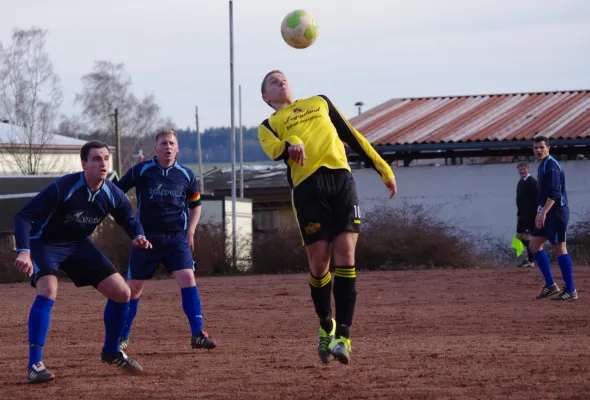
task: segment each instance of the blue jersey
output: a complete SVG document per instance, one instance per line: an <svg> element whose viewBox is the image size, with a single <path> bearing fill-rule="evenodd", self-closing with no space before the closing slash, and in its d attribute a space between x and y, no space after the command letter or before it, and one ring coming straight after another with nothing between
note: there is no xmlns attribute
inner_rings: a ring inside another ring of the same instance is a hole
<svg viewBox="0 0 590 400"><path fill-rule="evenodd" d="M539 207L543 208L548 198L555 201L554 207L563 207L568 205L565 181L565 175L562 167L552 156L548 156L541 163L538 168L537 182L538 188L538 199Z"/></svg>
<svg viewBox="0 0 590 400"><path fill-rule="evenodd" d="M136 188L138 216L146 232L151 233L170 233L186 230L188 225L188 209L202 205L197 181L192 171L176 162L170 167L166 169L161 167L157 162L157 157L151 160L139 163L130 169L116 184L122 190L126 192L132 188Z"/></svg>
<svg viewBox="0 0 590 400"><path fill-rule="evenodd" d="M93 191L87 186L83 172L63 176L50 184L26 204L14 218L15 236L17 250L29 250L29 240L37 239L43 242L77 242L85 240L96 228L101 221L109 214L113 216L118 224L122 226L130 237L134 238L144 234L142 227L132 210L131 205L125 194L110 181L106 179L98 190Z"/></svg>

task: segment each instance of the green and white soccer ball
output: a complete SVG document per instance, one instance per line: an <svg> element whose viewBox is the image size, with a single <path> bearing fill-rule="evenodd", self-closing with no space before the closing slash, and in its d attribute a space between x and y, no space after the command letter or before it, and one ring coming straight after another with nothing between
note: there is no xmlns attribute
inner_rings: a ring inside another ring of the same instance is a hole
<svg viewBox="0 0 590 400"><path fill-rule="evenodd" d="M313 44L317 38L319 33L319 26L315 18L307 12L303 10L295 10L287 15L282 22L281 27L281 33L283 38L288 45L295 48L300 49L306 48Z"/></svg>

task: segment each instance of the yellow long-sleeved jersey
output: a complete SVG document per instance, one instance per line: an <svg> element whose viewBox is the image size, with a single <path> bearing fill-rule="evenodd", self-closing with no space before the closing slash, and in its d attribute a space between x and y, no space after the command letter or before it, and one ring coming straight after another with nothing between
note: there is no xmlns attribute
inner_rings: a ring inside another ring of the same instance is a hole
<svg viewBox="0 0 590 400"><path fill-rule="evenodd" d="M394 178L394 174L390 167L374 149L371 145L343 116L326 96L320 95L304 99L300 99L286 107L275 112L259 126L258 133L259 140L264 151L273 160L284 160L289 169L287 175L291 188L295 187L322 166L332 169L351 169L348 163L343 141L380 174L384 183ZM302 144L307 158L303 166L289 159L288 146Z"/></svg>

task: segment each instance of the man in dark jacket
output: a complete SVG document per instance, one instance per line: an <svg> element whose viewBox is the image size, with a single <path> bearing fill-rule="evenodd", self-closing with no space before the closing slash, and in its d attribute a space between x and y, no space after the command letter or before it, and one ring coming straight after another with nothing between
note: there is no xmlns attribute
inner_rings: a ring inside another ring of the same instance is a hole
<svg viewBox="0 0 590 400"><path fill-rule="evenodd" d="M517 266L522 267L534 267L534 256L529 248L529 244L532 232L535 227L535 219L538 205L537 192L537 180L530 175L527 163L519 163L517 167L521 178L518 183L516 193L517 215L517 226L516 230L518 239L522 240L527 252L527 259Z"/></svg>

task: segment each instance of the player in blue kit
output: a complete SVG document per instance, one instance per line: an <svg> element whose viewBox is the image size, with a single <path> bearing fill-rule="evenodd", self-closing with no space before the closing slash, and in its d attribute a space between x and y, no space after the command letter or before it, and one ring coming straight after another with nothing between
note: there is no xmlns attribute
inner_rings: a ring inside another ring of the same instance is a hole
<svg viewBox="0 0 590 400"><path fill-rule="evenodd" d="M195 280L193 256L195 231L201 214L201 201L198 185L193 172L176 161L176 156L179 150L177 136L173 130L166 129L156 133L154 151L156 155L152 160L139 163L133 167L115 184L126 193L135 186L137 198L137 212L148 239L153 245L152 250L132 249L129 261L128 282L131 292L130 312L121 340L121 345L124 350L129 346L129 334L137 312L139 299L143 290L145 281L152 278L158 265L161 261L169 273L174 276L181 291L182 306L191 327L191 347L199 349L214 349L216 344L203 329L202 306Z"/></svg>
<svg viewBox="0 0 590 400"><path fill-rule="evenodd" d="M94 245L88 237L107 215L111 214L133 240L133 245L138 248L148 248L152 245L146 239L141 225L134 215L128 199L106 176L110 156L108 146L101 142L93 141L85 144L80 151L83 172L66 175L50 184L26 204L14 218L14 231L18 253L15 266L30 276L32 286L36 288L37 295L30 311L28 324L29 348L28 378L31 383L47 382L54 379L54 374L46 368L42 359L42 349L45 343L50 323L51 310L56 298L58 285L56 273L59 268L66 272L77 287L92 285L108 298L104 314L105 340L101 355L102 361L120 367L127 372L138 373L142 371L141 365L121 351L118 339L124 327L129 310L130 290L125 281L112 264Z"/></svg>
<svg viewBox="0 0 590 400"><path fill-rule="evenodd" d="M542 299L549 297L553 300L578 300L578 294L574 286L572 261L567 251L566 243L567 237L567 226L569 219L569 209L565 181L565 175L562 167L549 153L550 148L548 139L544 137L535 137L533 145L533 150L535 155L540 162L537 178L539 207L535 222L535 226L530 243L530 248L545 280L545 284L537 298ZM555 282L552 273L549 259L543 248L544 243L548 240L552 244L553 250L557 257L565 286L562 291Z"/></svg>

